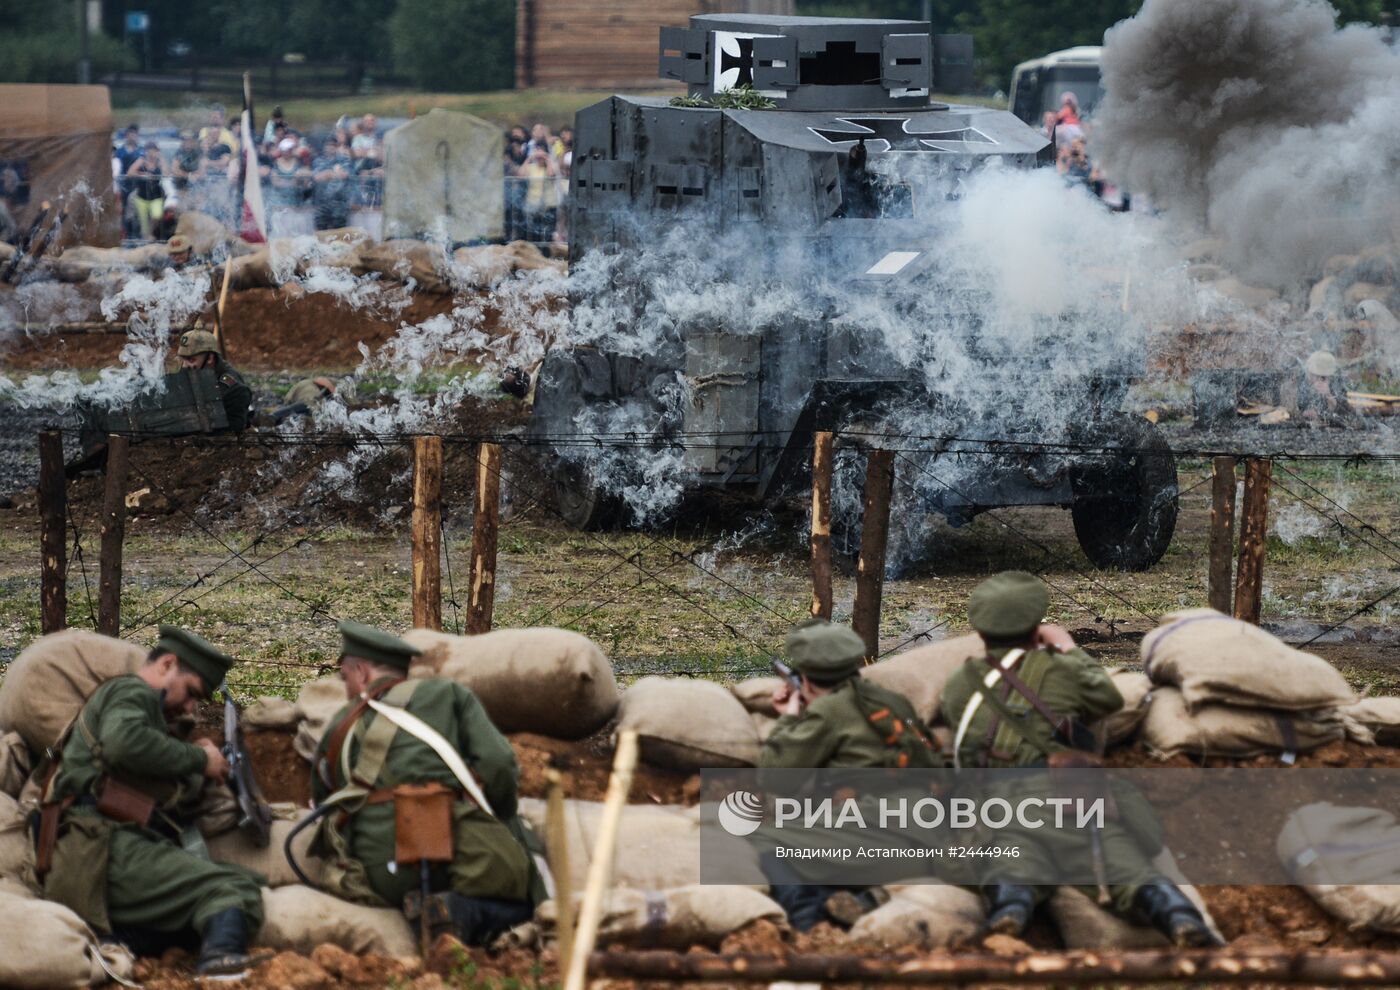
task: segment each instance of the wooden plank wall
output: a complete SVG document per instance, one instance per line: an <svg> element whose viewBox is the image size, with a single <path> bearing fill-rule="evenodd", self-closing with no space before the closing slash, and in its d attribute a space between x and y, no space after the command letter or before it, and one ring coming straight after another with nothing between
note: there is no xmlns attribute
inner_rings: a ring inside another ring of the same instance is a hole
<svg viewBox="0 0 1400 990"><path fill-rule="evenodd" d="M516 88L595 89L660 89L678 85L663 81L658 77L659 31L662 26L684 26L692 14L743 12L792 15L795 0L517 0Z"/></svg>

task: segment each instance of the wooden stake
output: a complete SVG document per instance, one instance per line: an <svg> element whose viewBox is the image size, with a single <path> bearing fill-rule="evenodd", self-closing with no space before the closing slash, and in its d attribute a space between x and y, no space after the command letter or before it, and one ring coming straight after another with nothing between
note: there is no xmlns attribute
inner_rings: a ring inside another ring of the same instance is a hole
<svg viewBox="0 0 1400 990"><path fill-rule="evenodd" d="M616 755L594 847L571 955L568 962L563 990L584 990L589 960L594 948L603 910L603 902L611 877L621 816L626 804L638 753L637 734L632 729L619 733Z"/></svg>
<svg viewBox="0 0 1400 990"><path fill-rule="evenodd" d="M864 500L863 523L853 610L853 629L866 642L866 663L872 662L878 657L880 616L886 555L891 497L894 477L894 452L875 449L868 452Z"/></svg>
<svg viewBox="0 0 1400 990"><path fill-rule="evenodd" d="M1245 484L1239 545L1239 555L1235 589L1234 617L1257 625L1260 617L1264 560L1265 556L1269 490L1271 481L1272 463L1271 459L1251 457L1246 460Z"/></svg>
<svg viewBox="0 0 1400 990"><path fill-rule="evenodd" d="M437 436L422 436L415 439L414 499L412 521L412 577L413 619L415 627L437 630L442 629L441 616L441 490L443 459L441 438Z"/></svg>
<svg viewBox="0 0 1400 990"><path fill-rule="evenodd" d="M1221 456L1213 459L1212 505L1209 541L1209 567L1208 602L1210 607L1227 615L1231 613L1232 597L1232 569L1234 549L1236 478L1234 457Z"/></svg>
<svg viewBox="0 0 1400 990"><path fill-rule="evenodd" d="M557 925L557 959L562 967L571 959L575 924L571 868L568 850L566 814L562 774L552 769L547 772L547 797L545 838L548 862L554 879Z"/></svg>
<svg viewBox="0 0 1400 990"><path fill-rule="evenodd" d="M474 520L471 561L469 572L469 598L466 628L469 635L488 632L492 629L500 504L500 476L501 450L498 444L482 443L479 447L474 503Z"/></svg>
<svg viewBox="0 0 1400 990"><path fill-rule="evenodd" d="M45 431L39 434L40 468L38 502L41 524L41 633L48 634L66 628L66 579L67 573L66 540L67 513L66 500L66 479L64 469L62 438L58 431Z"/></svg>
<svg viewBox="0 0 1400 990"><path fill-rule="evenodd" d="M895 957L836 955L717 955L705 952L640 951L595 953L589 966L597 976L630 981L704 981L734 983L791 983L873 985L966 985L983 984L1052 986L1185 983L1206 987L1225 984L1341 986L1393 986L1400 982L1400 953L1371 951L1323 952L1285 949L1227 950L1171 950L1035 952L1021 955L953 954Z"/></svg>
<svg viewBox="0 0 1400 990"><path fill-rule="evenodd" d="M832 615L831 497L834 447L834 437L830 431L815 432L812 474L811 547L811 575L813 587L813 597L810 611L813 616L829 620Z"/></svg>
<svg viewBox="0 0 1400 990"><path fill-rule="evenodd" d="M123 550L126 509L125 499L128 473L128 437L114 434L108 437L108 450L104 482L104 496L101 521L100 578L98 632L114 638L120 634L120 612Z"/></svg>
<svg viewBox="0 0 1400 990"><path fill-rule="evenodd" d="M223 319L229 290L231 265L233 258L231 247L225 263L220 294L215 313L215 333L220 355L227 358L224 325Z"/></svg>

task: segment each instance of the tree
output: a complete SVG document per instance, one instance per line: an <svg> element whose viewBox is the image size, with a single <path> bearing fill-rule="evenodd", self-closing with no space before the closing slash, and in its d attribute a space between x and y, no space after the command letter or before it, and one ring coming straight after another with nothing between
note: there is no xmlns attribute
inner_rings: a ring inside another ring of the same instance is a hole
<svg viewBox="0 0 1400 990"><path fill-rule="evenodd" d="M396 70L412 77L418 86L429 91L476 91L512 88L514 80L515 4L504 0L399 0L389 27Z"/></svg>
<svg viewBox="0 0 1400 990"><path fill-rule="evenodd" d="M6 26L0 33L0 81L23 83L72 83L76 81L79 55L79 37L76 5L70 0L52 0L46 3L35 3L30 0L0 0L0 23ZM90 39L90 54L94 79L128 65L121 42L97 32Z"/></svg>

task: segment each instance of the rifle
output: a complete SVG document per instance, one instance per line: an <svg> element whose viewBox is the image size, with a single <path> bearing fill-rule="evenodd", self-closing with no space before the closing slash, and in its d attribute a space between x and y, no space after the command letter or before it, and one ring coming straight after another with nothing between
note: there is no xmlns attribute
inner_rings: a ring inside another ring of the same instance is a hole
<svg viewBox="0 0 1400 990"><path fill-rule="evenodd" d="M775 655L770 662L775 673L786 681L794 694L800 695L802 691L802 683L801 676L790 666Z"/></svg>
<svg viewBox="0 0 1400 990"><path fill-rule="evenodd" d="M230 767L229 784L237 801L240 813L238 827L245 837L258 848L265 848L270 844L272 815L258 784L244 745L237 707L226 684L222 688L225 718L223 753Z"/></svg>

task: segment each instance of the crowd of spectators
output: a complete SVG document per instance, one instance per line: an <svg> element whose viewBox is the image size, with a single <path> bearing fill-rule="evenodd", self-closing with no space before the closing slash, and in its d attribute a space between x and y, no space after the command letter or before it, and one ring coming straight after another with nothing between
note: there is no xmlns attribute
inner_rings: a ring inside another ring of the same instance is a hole
<svg viewBox="0 0 1400 990"><path fill-rule="evenodd" d="M1062 93L1060 107L1055 111L1045 111L1042 122L1042 132L1054 142L1056 157L1056 170L1070 186L1083 186L1112 210L1122 212L1132 209L1131 198L1127 192L1114 184L1090 158L1088 150L1091 123L1081 117L1078 98L1072 91Z"/></svg>
<svg viewBox="0 0 1400 990"><path fill-rule="evenodd" d="M512 127L505 134L504 172L505 180L505 235L507 240L526 240L538 243L566 242L568 238L566 205L573 154L573 128L563 127L556 136L544 123L537 123L528 132L522 124Z"/></svg>
<svg viewBox="0 0 1400 990"><path fill-rule="evenodd" d="M121 202L124 234L130 239L165 240L173 223L175 209L202 211L234 227L242 191L241 121L216 107L205 127L180 131L178 146L164 153L156 140L143 140L137 124L127 127L113 151L113 179ZM383 197L383 141L376 118L370 113L358 119L341 118L332 132L318 138L299 131L286 120L281 107L276 107L264 126L255 152L268 216L275 220L277 210L310 207L318 230L348 226L351 209L379 207Z"/></svg>

